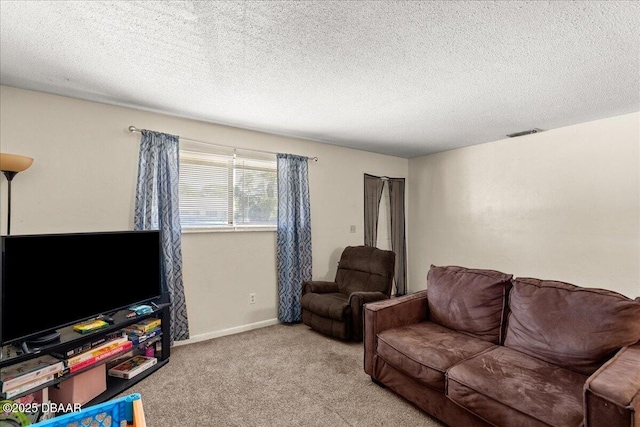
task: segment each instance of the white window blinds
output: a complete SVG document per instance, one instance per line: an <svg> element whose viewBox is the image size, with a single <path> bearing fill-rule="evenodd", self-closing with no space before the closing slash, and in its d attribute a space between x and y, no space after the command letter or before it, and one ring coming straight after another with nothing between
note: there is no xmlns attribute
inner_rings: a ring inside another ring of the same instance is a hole
<svg viewBox="0 0 640 427"><path fill-rule="evenodd" d="M235 149L197 144L182 143L180 154L180 214L183 229L232 228L263 226L275 226L277 222L277 167L275 155Z"/></svg>

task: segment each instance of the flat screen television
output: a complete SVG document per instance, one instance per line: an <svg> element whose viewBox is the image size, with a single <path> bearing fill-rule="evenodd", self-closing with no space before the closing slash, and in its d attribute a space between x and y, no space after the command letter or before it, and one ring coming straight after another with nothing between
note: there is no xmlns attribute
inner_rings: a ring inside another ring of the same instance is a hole
<svg viewBox="0 0 640 427"><path fill-rule="evenodd" d="M57 329L101 315L107 315L135 304L151 301L161 296L161 231L113 231L107 232L25 235L2 236L2 273L0 287L0 344L38 342L38 337L53 332Z"/></svg>

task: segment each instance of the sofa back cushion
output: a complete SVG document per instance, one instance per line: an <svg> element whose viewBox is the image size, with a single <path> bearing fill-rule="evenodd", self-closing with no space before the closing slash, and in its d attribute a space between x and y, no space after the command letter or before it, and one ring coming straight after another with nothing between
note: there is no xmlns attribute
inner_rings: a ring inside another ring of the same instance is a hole
<svg viewBox="0 0 640 427"><path fill-rule="evenodd" d="M395 253L390 251L362 245L362 246L347 246L342 253L337 269L335 281L338 285L339 291L346 295L359 291L370 292L381 292L387 296L390 296L393 282L395 263Z"/></svg>
<svg viewBox="0 0 640 427"><path fill-rule="evenodd" d="M512 275L493 270L473 269L455 266L436 266L432 265L427 275L427 290L429 313L429 318L433 322L451 329L468 334L483 340L497 344L501 341L501 328L506 300L511 283Z"/></svg>
<svg viewBox="0 0 640 427"><path fill-rule="evenodd" d="M510 293L508 318L504 345L537 358L583 374L590 375L623 346L627 346L640 340L640 303L615 292L602 289L579 287L568 283L530 278L518 278L513 280L513 287Z"/></svg>

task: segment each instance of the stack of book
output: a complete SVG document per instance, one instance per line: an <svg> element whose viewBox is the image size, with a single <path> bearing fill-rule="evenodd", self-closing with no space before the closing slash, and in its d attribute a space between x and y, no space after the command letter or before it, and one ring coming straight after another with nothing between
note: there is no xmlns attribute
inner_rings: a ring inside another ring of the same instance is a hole
<svg viewBox="0 0 640 427"><path fill-rule="evenodd" d="M76 353L74 352L82 347L65 352L65 363L69 373L73 373L93 365L114 356L125 352L131 349L132 343L126 335L122 335L109 339L102 343L80 352Z"/></svg>
<svg viewBox="0 0 640 427"><path fill-rule="evenodd" d="M40 357L5 367L0 370L0 379L1 391L0 396L4 399L8 399L26 392L51 381L62 375L65 368L64 362L52 356L46 355Z"/></svg>
<svg viewBox="0 0 640 427"><path fill-rule="evenodd" d="M132 343L133 346L138 345L153 338L161 336L161 319L149 318L136 323L129 326L124 329L129 339Z"/></svg>
<svg viewBox="0 0 640 427"><path fill-rule="evenodd" d="M139 336L144 334L150 331L160 328L161 320L156 318L148 318L140 321L124 328L124 331L129 335Z"/></svg>
<svg viewBox="0 0 640 427"><path fill-rule="evenodd" d="M112 332L93 339L94 340L83 342L83 343L70 348L68 348L62 351L52 351L50 354L60 359L67 359L79 354L83 353L107 342L108 341L124 336L123 332Z"/></svg>

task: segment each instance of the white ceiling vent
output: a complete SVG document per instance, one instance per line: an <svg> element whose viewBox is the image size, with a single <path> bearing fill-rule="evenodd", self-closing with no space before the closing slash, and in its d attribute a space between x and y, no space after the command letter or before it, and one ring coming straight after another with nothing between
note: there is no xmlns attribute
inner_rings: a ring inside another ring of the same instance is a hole
<svg viewBox="0 0 640 427"><path fill-rule="evenodd" d="M506 136L511 138L516 137L527 135L535 133L542 132L543 130L538 128L534 128L534 129L527 130L510 134L506 135Z"/></svg>

